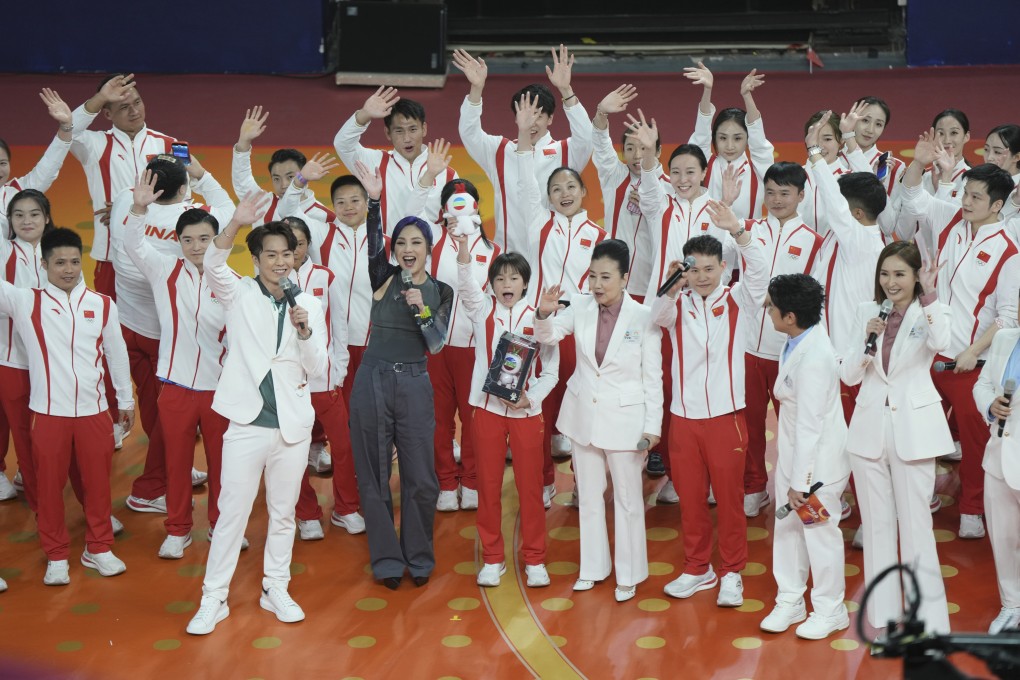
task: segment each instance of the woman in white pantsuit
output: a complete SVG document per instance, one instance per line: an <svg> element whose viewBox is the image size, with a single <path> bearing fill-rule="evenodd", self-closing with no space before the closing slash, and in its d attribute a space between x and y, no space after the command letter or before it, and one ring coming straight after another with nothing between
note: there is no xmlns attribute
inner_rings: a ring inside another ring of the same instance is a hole
<svg viewBox="0 0 1020 680"><path fill-rule="evenodd" d="M580 515L580 573L573 590L587 590L608 577L612 568L605 512L606 467L607 463L614 486L616 599L619 603L633 598L638 584L648 577L642 473L646 453L658 443L662 419L661 335L650 319L650 310L627 295L629 252L625 243L614 239L601 242L593 249L588 279L589 295L573 295L568 308L559 304L563 293L557 285L543 291L534 327L536 340L544 344L556 343L573 333L577 358L576 369L569 379L556 427L573 442L573 460Z"/></svg>
<svg viewBox="0 0 1020 680"><path fill-rule="evenodd" d="M857 315L857 331L852 346L844 348L840 375L846 385L862 384L846 440L862 518L865 582L869 585L882 570L900 561L915 567L922 598L919 614L929 632L946 633L950 630L944 584L933 534L930 506L936 475L936 457L952 453L954 447L939 396L932 382L930 368L935 355L946 350L950 341L950 310L938 301L935 286L937 270L932 263L923 267L917 245L901 241L888 245L880 255L876 275L875 301L860 304ZM868 604L869 624L878 629L902 615L903 607L901 580L889 577L883 581ZM880 304L888 298L894 305L886 321L879 319ZM873 355L865 352L866 341L871 333L878 335Z"/></svg>

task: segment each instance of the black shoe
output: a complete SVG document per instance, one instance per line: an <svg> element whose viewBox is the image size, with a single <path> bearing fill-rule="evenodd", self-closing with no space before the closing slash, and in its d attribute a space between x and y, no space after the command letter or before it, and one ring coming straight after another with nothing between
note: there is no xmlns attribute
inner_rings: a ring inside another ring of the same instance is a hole
<svg viewBox="0 0 1020 680"><path fill-rule="evenodd" d="M397 590L402 580L402 577L388 577L381 580L384 586L391 590Z"/></svg>
<svg viewBox="0 0 1020 680"><path fill-rule="evenodd" d="M648 455L645 469L649 477L654 478L662 477L666 472L666 470L662 456L660 453L652 451Z"/></svg>
<svg viewBox="0 0 1020 680"><path fill-rule="evenodd" d="M429 582L429 576L413 576L413 581L416 587L421 587L425 585Z"/></svg>

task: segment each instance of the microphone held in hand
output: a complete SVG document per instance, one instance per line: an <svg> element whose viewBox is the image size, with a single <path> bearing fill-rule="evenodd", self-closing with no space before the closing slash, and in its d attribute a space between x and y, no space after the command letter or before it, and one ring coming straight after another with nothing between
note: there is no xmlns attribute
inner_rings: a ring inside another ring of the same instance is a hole
<svg viewBox="0 0 1020 680"><path fill-rule="evenodd" d="M782 506L778 506L775 513L775 520L783 520L792 510L792 506L788 503ZM809 492L803 494L803 497L806 499L816 492L824 484L821 482L817 482L810 488Z"/></svg>
<svg viewBox="0 0 1020 680"><path fill-rule="evenodd" d="M289 278L285 278L280 281L279 286L285 297L289 306L293 309L297 306L296 299L296 292L300 292ZM299 327L302 331L306 330L305 322L300 322Z"/></svg>
<svg viewBox="0 0 1020 680"><path fill-rule="evenodd" d="M412 275L411 271L407 269L403 269L401 272L401 281L404 288L406 291L412 287ZM410 306L412 313L416 316L420 315L420 311L417 305L412 305Z"/></svg>
<svg viewBox="0 0 1020 680"><path fill-rule="evenodd" d="M877 332L871 332L866 340L865 355L874 356L877 350ZM886 298L882 303L879 313L879 319L883 321L887 319L893 308L893 304L891 300Z"/></svg>
<svg viewBox="0 0 1020 680"><path fill-rule="evenodd" d="M944 361L938 361L933 363L933 370L936 372L951 371L955 370L957 363L956 361L942 362ZM979 369L985 365L985 360L978 360L976 366Z"/></svg>
<svg viewBox="0 0 1020 680"><path fill-rule="evenodd" d="M1016 381L1010 377L1005 383L1003 396L1006 402L1007 407L1010 405L1012 397L1016 388ZM1000 418L998 422L998 437L1001 438L1003 437L1006 420L1005 418Z"/></svg>
<svg viewBox="0 0 1020 680"><path fill-rule="evenodd" d="M693 267L696 261L694 257L690 255L686 257L678 270L666 280L658 290L655 296L661 297L667 293L682 277L688 271Z"/></svg>

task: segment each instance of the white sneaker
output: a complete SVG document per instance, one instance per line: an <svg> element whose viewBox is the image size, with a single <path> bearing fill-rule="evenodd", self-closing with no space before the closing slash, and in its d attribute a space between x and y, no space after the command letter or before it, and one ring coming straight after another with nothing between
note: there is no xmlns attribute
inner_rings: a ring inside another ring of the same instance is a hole
<svg viewBox="0 0 1020 680"><path fill-rule="evenodd" d="M241 552L249 549L250 545L249 541L246 537L242 537L241 548ZM214 533L212 527L208 531L207 536L208 542L212 543Z"/></svg>
<svg viewBox="0 0 1020 680"><path fill-rule="evenodd" d="M569 438L561 434L554 434L551 438L551 452L554 457L566 457L570 455L572 451L572 443Z"/></svg>
<svg viewBox="0 0 1020 680"><path fill-rule="evenodd" d="M555 483L543 486L543 504L545 509L551 509L552 501L556 493Z"/></svg>
<svg viewBox="0 0 1020 680"><path fill-rule="evenodd" d="M122 522L118 520L115 516L111 515L110 519L113 533L114 537L120 534L124 531L124 526Z"/></svg>
<svg viewBox="0 0 1020 680"><path fill-rule="evenodd" d="M0 592L4 592L8 589L8 585L4 579L0 578Z"/></svg>
<svg viewBox="0 0 1020 680"><path fill-rule="evenodd" d="M664 592L672 597L684 599L691 596L697 592L713 588L718 582L718 578L710 565L708 571L701 575L684 574L667 584L664 588Z"/></svg>
<svg viewBox="0 0 1020 680"><path fill-rule="evenodd" d="M851 544L854 549L863 550L864 546L863 541L863 526L859 526L855 532Z"/></svg>
<svg viewBox="0 0 1020 680"><path fill-rule="evenodd" d="M849 627L849 617L845 610L841 614L829 617L821 616L814 612L810 614L807 620L796 628L796 635L802 639L819 640L826 638L831 634Z"/></svg>
<svg viewBox="0 0 1020 680"><path fill-rule="evenodd" d="M13 485L18 492L23 492L24 490L23 480L21 471L19 470L15 475L13 479Z"/></svg>
<svg viewBox="0 0 1020 680"><path fill-rule="evenodd" d="M476 580L477 585L485 587L497 587L500 583L500 577L507 572L505 562L495 564L486 563L478 573Z"/></svg>
<svg viewBox="0 0 1020 680"><path fill-rule="evenodd" d="M229 608L226 603L209 596L203 596L199 609L186 628L186 633L194 635L205 635L213 632L217 624L229 616Z"/></svg>
<svg viewBox="0 0 1020 680"><path fill-rule="evenodd" d="M14 499L17 497L18 490L15 487L7 477L5 472L0 471L0 501L4 501Z"/></svg>
<svg viewBox="0 0 1020 680"><path fill-rule="evenodd" d="M750 518L758 516L761 509L768 506L771 500L767 490L766 491L753 493L744 495L744 512L746 517Z"/></svg>
<svg viewBox="0 0 1020 680"><path fill-rule="evenodd" d="M166 514L167 512L165 495L159 497L155 499L144 499L129 495L126 500L125 504L127 508L136 512L147 513L159 513Z"/></svg>
<svg viewBox="0 0 1020 680"><path fill-rule="evenodd" d="M1017 628L1020 624L1020 608L1011 608L1003 607L998 616L994 619L989 628L988 633L992 635L1000 634L1003 630Z"/></svg>
<svg viewBox="0 0 1020 680"><path fill-rule="evenodd" d="M192 487L198 487L202 486L207 483L208 479L208 473L199 470L193 467L191 473Z"/></svg>
<svg viewBox="0 0 1020 680"><path fill-rule="evenodd" d="M125 563L115 556L112 551L94 554L85 549L81 557L81 562L84 567L96 569L103 577L116 576L126 571L126 567Z"/></svg>
<svg viewBox="0 0 1020 680"><path fill-rule="evenodd" d="M525 565L525 571L527 578L527 586L532 588L537 587L544 587L550 585L550 577L544 564L538 564L536 565Z"/></svg>
<svg viewBox="0 0 1020 680"><path fill-rule="evenodd" d="M68 560L60 560L56 561L49 561L43 581L44 585L53 586L67 585L70 583L69 572L69 565Z"/></svg>
<svg viewBox="0 0 1020 680"><path fill-rule="evenodd" d="M321 442L312 442L309 448L308 465L314 472L321 474L326 473L332 470L332 461L331 456L325 447L325 443Z"/></svg>
<svg viewBox="0 0 1020 680"><path fill-rule="evenodd" d="M305 541L323 540L324 536L323 528L319 520L300 520L297 522L300 540Z"/></svg>
<svg viewBox="0 0 1020 680"><path fill-rule="evenodd" d="M960 514L960 528L958 536L965 539L977 539L985 537L985 530L981 515Z"/></svg>
<svg viewBox="0 0 1020 680"><path fill-rule="evenodd" d="M797 605L782 603L778 603L771 612L760 624L760 628L766 632L777 633L785 632L791 625L805 621L807 614L803 600Z"/></svg>
<svg viewBox="0 0 1020 680"><path fill-rule="evenodd" d="M478 507L478 494L477 490L465 487L461 487L460 509L465 510L476 510Z"/></svg>
<svg viewBox="0 0 1020 680"><path fill-rule="evenodd" d="M930 512L931 514L935 514L940 510L942 506L942 502L940 497L937 493L933 493L929 506Z"/></svg>
<svg viewBox="0 0 1020 680"><path fill-rule="evenodd" d="M708 492L707 501L708 505L713 506L717 505L712 486L710 484Z"/></svg>
<svg viewBox="0 0 1020 680"><path fill-rule="evenodd" d="M455 438L452 442L452 451L454 460L459 464L461 461L461 447L458 441Z"/></svg>
<svg viewBox="0 0 1020 680"><path fill-rule="evenodd" d="M954 452L941 457L941 459L947 461L954 462L962 460L962 444L958 441L954 441Z"/></svg>
<svg viewBox="0 0 1020 680"><path fill-rule="evenodd" d="M457 491L451 490L446 491L440 490L436 506L436 510L443 512L452 512L458 510L459 507L457 495Z"/></svg>
<svg viewBox="0 0 1020 680"><path fill-rule="evenodd" d="M345 515L339 515L334 511L331 515L330 522L335 526L343 528L350 534L354 535L366 532L366 525L363 517L357 512L352 513Z"/></svg>
<svg viewBox="0 0 1020 680"><path fill-rule="evenodd" d="M184 555L184 550L192 544L192 539L190 533L184 536L180 536L168 535L159 550L158 556L163 559L181 559Z"/></svg>
<svg viewBox="0 0 1020 680"><path fill-rule="evenodd" d="M292 623L304 620L305 614L301 608L291 597L285 589L275 586L268 589L263 589L260 599L260 606L264 609L274 613L279 621L286 623Z"/></svg>
<svg viewBox="0 0 1020 680"><path fill-rule="evenodd" d="M572 490L571 497L568 502L568 506L575 509L579 509L579 500L577 490L576 488Z"/></svg>
<svg viewBox="0 0 1020 680"><path fill-rule="evenodd" d="M119 450L123 448L123 443L126 433L119 422L113 425L113 435L115 443L115 450Z"/></svg>
<svg viewBox="0 0 1020 680"><path fill-rule="evenodd" d="M743 589L742 578L740 574L736 572L730 572L723 576L720 582L720 590L717 599L717 606L722 607L738 607L743 605Z"/></svg>
<svg viewBox="0 0 1020 680"><path fill-rule="evenodd" d="M665 484L660 489L656 498L656 504L670 504L670 505L679 503L679 498L672 480L667 480Z"/></svg>

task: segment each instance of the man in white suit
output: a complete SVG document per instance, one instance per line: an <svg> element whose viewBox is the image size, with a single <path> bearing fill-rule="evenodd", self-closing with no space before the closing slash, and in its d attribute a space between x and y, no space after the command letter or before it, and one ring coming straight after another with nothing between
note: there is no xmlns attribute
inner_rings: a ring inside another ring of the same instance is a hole
<svg viewBox="0 0 1020 680"><path fill-rule="evenodd" d="M837 355L820 321L824 296L821 284L806 274L779 275L770 281L766 307L776 330L789 336L782 351L774 394L781 404L778 427L778 463L774 480L777 504L787 503L793 511L803 506L816 483L823 485L813 492L830 516L827 521L805 525L796 512L774 523L773 566L778 588L775 608L761 623L762 630L779 633L808 617L803 598L810 572L813 583L811 598L814 610L807 621L796 627L797 636L806 639L821 639L850 625L844 601L845 590L843 537L838 526L842 492L849 478L849 461L844 449L847 429L842 413Z"/></svg>
<svg viewBox="0 0 1020 680"><path fill-rule="evenodd" d="M987 359L973 390L977 409L990 423L990 437L983 457L985 517L991 541L1002 608L990 626L989 633L996 634L1004 630L1020 627L1020 445L1017 440L1019 417L1013 416L1009 400L1003 396L1005 383L1010 380L1020 381L1020 329L1002 329L993 338ZM1000 431L1002 419L1005 423Z"/></svg>
<svg viewBox="0 0 1020 680"><path fill-rule="evenodd" d="M255 220L262 201L251 195L241 202L231 221L205 253L204 271L216 301L225 307L230 350L213 401L213 409L231 421L223 444L222 483L219 501L220 515L210 548L200 607L187 628L189 634L208 634L230 613L226 603L229 584L235 569L247 520L259 488L259 480L264 468L269 519L260 606L275 614L282 623L304 620L304 613L287 592L295 529L295 507L306 462L314 416L308 379L327 370L327 331L321 305L315 297L299 291L286 324L287 300L280 283L287 280L293 267L296 238L288 225L274 221L253 230L246 239L257 274L256 278L238 278L225 264L240 226Z"/></svg>

